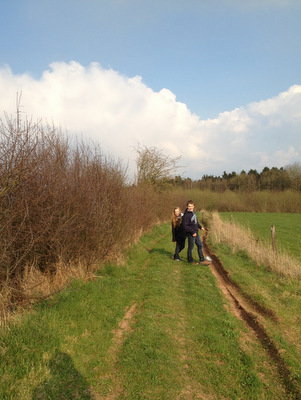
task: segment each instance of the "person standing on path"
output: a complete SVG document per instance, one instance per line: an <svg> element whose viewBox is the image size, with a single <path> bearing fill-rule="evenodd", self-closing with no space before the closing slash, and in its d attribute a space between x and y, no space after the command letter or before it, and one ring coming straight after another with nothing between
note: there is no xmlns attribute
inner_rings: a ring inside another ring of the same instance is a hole
<svg viewBox="0 0 301 400"><path fill-rule="evenodd" d="M182 220L183 220L183 227L186 234L188 238L188 244L187 259L189 263L196 264L193 259L193 252L194 246L196 243L198 251L199 261L200 265L208 265L211 263L206 262L203 252L203 245L200 237L198 231L198 229L204 230L204 228L198 223L197 216L195 212L195 203L190 199L187 203L187 208L184 213Z"/></svg>
<svg viewBox="0 0 301 400"><path fill-rule="evenodd" d="M173 258L174 260L178 261L182 261L180 258L179 254L185 247L186 235L183 228L182 219L183 213L182 215L181 210L179 207L175 207L173 211L172 220L172 240L175 244L176 242L175 252Z"/></svg>

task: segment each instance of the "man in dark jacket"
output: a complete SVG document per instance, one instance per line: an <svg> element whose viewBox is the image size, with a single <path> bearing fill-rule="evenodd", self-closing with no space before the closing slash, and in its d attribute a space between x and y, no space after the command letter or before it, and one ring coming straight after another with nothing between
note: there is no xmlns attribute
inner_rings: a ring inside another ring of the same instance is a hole
<svg viewBox="0 0 301 400"><path fill-rule="evenodd" d="M183 227L186 234L188 238L188 247L187 258L189 263L194 263L193 260L193 252L194 244L196 244L198 249L199 261L200 265L208 265L211 263L206 262L203 252L203 245L200 237L198 233L198 229L205 230L198 222L196 214L194 210L195 206L194 202L190 199L187 203L187 208L184 213L182 221L183 221Z"/></svg>

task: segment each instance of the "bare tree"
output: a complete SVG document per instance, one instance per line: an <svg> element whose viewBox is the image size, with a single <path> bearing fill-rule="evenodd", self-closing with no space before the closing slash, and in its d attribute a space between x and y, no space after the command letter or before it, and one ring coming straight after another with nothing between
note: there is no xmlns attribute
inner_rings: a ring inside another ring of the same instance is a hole
<svg viewBox="0 0 301 400"><path fill-rule="evenodd" d="M296 190L301 190L301 164L296 162L292 164L286 166L285 169L287 172L292 183L292 188Z"/></svg>
<svg viewBox="0 0 301 400"><path fill-rule="evenodd" d="M177 164L182 156L175 157L171 157L163 153L163 151L155 147L151 147L143 146L138 145L136 150L137 154L136 164L137 168L137 185L163 186L167 184L174 179L177 168L180 168Z"/></svg>

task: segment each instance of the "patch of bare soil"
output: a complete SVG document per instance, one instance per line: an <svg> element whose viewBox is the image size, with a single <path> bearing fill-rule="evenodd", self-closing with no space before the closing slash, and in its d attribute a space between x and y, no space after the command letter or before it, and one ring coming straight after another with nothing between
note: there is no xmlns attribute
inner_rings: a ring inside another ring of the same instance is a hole
<svg viewBox="0 0 301 400"><path fill-rule="evenodd" d="M276 369L282 382L284 389L289 397L293 399L301 399L301 390L297 387L291 374L277 347L267 333L263 325L266 318L270 318L277 323L277 318L273 311L263 307L252 299L241 290L241 288L232 281L228 273L217 256L213 254L206 242L206 235L204 235L203 240L204 253L212 259L210 266L211 270L214 275L221 290L230 303L230 310L234 315L242 320L259 341L269 356L272 364ZM260 324L259 320L263 321Z"/></svg>
<svg viewBox="0 0 301 400"><path fill-rule="evenodd" d="M112 369L114 370L114 368L118 360L118 354L121 347L125 339L125 335L133 330L131 326L131 321L132 323L133 318L137 311L137 304L133 303L130 307L127 308L124 316L118 325L118 328L113 332L114 336L112 341L112 345L109 351L111 358ZM111 400L118 399L123 392L123 388L120 383L115 373L114 374L111 378L112 378L114 384L113 390L106 398L106 400Z"/></svg>
<svg viewBox="0 0 301 400"><path fill-rule="evenodd" d="M114 354L117 354L119 349L123 342L125 332L129 332L132 331L131 324L130 324L132 319L136 312L137 308L137 307L136 303L133 303L126 311L126 312L123 318L119 323L118 325L118 329L114 332L113 344L111 348L111 352Z"/></svg>

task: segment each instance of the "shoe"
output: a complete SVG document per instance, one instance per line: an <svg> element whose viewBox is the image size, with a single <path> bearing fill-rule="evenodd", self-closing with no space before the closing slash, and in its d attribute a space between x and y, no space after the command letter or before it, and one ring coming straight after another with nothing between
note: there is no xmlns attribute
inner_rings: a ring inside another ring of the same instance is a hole
<svg viewBox="0 0 301 400"><path fill-rule="evenodd" d="M179 258L176 258L173 260L178 261L183 261Z"/></svg>
<svg viewBox="0 0 301 400"><path fill-rule="evenodd" d="M198 264L205 266L211 265L209 264L211 263L204 261L200 261L200 263Z"/></svg>

